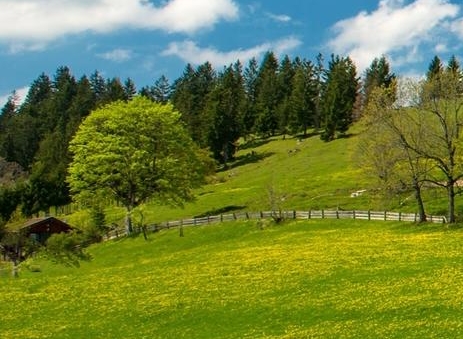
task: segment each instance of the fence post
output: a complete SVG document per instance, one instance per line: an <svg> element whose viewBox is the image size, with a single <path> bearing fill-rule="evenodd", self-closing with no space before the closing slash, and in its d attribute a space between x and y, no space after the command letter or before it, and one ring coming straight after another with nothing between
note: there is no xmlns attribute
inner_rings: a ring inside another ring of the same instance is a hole
<svg viewBox="0 0 463 339"><path fill-rule="evenodd" d="M210 221L210 217L208 214L207 218L207 222L209 225Z"/></svg>
<svg viewBox="0 0 463 339"><path fill-rule="evenodd" d="M223 222L223 214L220 214L220 221Z"/></svg>
<svg viewBox="0 0 463 339"><path fill-rule="evenodd" d="M402 213L403 212L399 211L399 220L400 222L402 218L401 217Z"/></svg>
<svg viewBox="0 0 463 339"><path fill-rule="evenodd" d="M296 212L297 211L293 210L293 219L296 219Z"/></svg>
<svg viewBox="0 0 463 339"><path fill-rule="evenodd" d="M309 210L308 213L308 219L311 219L311 210Z"/></svg>
<svg viewBox="0 0 463 339"><path fill-rule="evenodd" d="M236 213L233 213L233 216L234 220L238 220L237 219Z"/></svg>
<svg viewBox="0 0 463 339"><path fill-rule="evenodd" d="M353 218L355 221L356 217L356 213L354 209L353 211Z"/></svg>
<svg viewBox="0 0 463 339"><path fill-rule="evenodd" d="M384 221L387 221L387 211L384 211Z"/></svg>
<svg viewBox="0 0 463 339"><path fill-rule="evenodd" d="M340 211L336 210L336 218L339 219L339 212Z"/></svg>
<svg viewBox="0 0 463 339"><path fill-rule="evenodd" d="M322 208L321 212L322 218L323 220L325 216L324 214L324 210Z"/></svg>
<svg viewBox="0 0 463 339"><path fill-rule="evenodd" d="M368 219L370 222L371 218L371 212L372 211L368 210Z"/></svg>
<svg viewBox="0 0 463 339"><path fill-rule="evenodd" d="M249 220L249 213L247 212L245 213L247 220Z"/></svg>

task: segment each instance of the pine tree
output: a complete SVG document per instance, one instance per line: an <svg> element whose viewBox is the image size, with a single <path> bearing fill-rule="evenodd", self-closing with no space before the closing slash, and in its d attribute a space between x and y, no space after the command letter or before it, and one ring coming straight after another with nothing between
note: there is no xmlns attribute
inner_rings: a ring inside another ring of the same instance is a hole
<svg viewBox="0 0 463 339"><path fill-rule="evenodd" d="M186 125L193 140L198 143L201 147L206 147L208 143L207 138L207 133L208 129L207 122L207 117L205 113L205 107L208 95L215 85L216 77L215 71L210 63L207 62L199 66L194 70L191 65L187 65L183 74L180 78L175 81L171 100L177 110L182 113L182 118Z"/></svg>
<svg viewBox="0 0 463 339"><path fill-rule="evenodd" d="M125 101L127 101L127 96L126 91L119 78L115 77L116 78L108 79L106 81L106 85L105 94L102 101L105 104L120 100Z"/></svg>
<svg viewBox="0 0 463 339"><path fill-rule="evenodd" d="M316 59L315 70L317 89L317 96L315 102L314 128L318 129L321 128L321 114L322 116L321 107L321 97L324 90L325 83L324 82L324 76L326 72L324 65L324 59L323 55L319 52Z"/></svg>
<svg viewBox="0 0 463 339"><path fill-rule="evenodd" d="M100 106L104 103L106 95L106 81L98 71L95 71L95 72L91 74L89 79L92 91L93 91L95 98L96 106Z"/></svg>
<svg viewBox="0 0 463 339"><path fill-rule="evenodd" d="M363 87L363 107L367 107L372 89L380 87L389 88L389 87L396 77L395 74L391 73L389 64L385 56L380 57L382 58L375 58L368 69L365 72L364 82Z"/></svg>
<svg viewBox="0 0 463 339"><path fill-rule="evenodd" d="M166 104L169 101L171 93L171 86L168 79L165 75L161 75L161 77L155 81L154 85L152 88L152 96L154 101L162 104Z"/></svg>
<svg viewBox="0 0 463 339"><path fill-rule="evenodd" d="M358 96L358 87L359 81L356 74L356 70L355 66L350 58L343 58L333 55L329 64L326 79L326 87L323 93L321 105L323 118L323 131L321 137L323 141L330 141L334 139L337 132L344 135L353 121L354 106Z"/></svg>
<svg viewBox="0 0 463 339"><path fill-rule="evenodd" d="M35 153L43 136L49 129L50 99L53 93L52 84L48 76L43 73L37 79L32 82L25 100L23 104L18 108L17 113L10 121L6 137L9 150L6 159L11 162L16 162L20 164L22 168L29 170L33 162Z"/></svg>
<svg viewBox="0 0 463 339"><path fill-rule="evenodd" d="M446 72L451 74L455 79L455 83L457 84L459 93L463 93L463 74L461 68L460 62L458 60L455 55L452 55L448 62L446 69Z"/></svg>
<svg viewBox="0 0 463 339"><path fill-rule="evenodd" d="M288 56L286 55L281 62L280 65L277 78L278 94L277 114L278 116L278 126L279 130L284 136L288 133L289 129L289 121L291 108L290 103L290 98L292 91L293 87L293 80L295 73L295 66ZM298 63L299 61L294 62Z"/></svg>
<svg viewBox="0 0 463 339"><path fill-rule="evenodd" d="M428 70L426 74L426 80L429 81L442 74L444 70L443 64L442 63L439 57L436 54L432 60L428 68Z"/></svg>
<svg viewBox="0 0 463 339"><path fill-rule="evenodd" d="M279 90L277 74L279 65L276 57L273 52L268 52L265 56L259 71L257 103L258 115L257 123L256 127L258 132L265 136L275 135L275 134L278 129L278 121L277 108L281 94Z"/></svg>
<svg viewBox="0 0 463 339"><path fill-rule="evenodd" d="M13 93L8 97L7 101L1 111L0 116L0 156L4 158L8 161L13 161L14 157L14 143L11 136L12 130L12 122L16 115L18 110L17 104L18 100L17 94L14 90Z"/></svg>
<svg viewBox="0 0 463 339"><path fill-rule="evenodd" d="M209 95L206 107L211 123L208 135L209 143L209 147L213 153L215 159L226 165L229 160L233 158L236 150L236 142L241 134L240 123L245 105L245 93L243 83L243 78L240 64L238 62L233 66L227 67L219 77L216 86Z"/></svg>
<svg viewBox="0 0 463 339"><path fill-rule="evenodd" d="M244 84L246 100L246 106L242 118L242 125L243 137L247 138L246 137L250 134L255 131L255 127L257 116L257 86L259 71L259 66L256 59L252 58L248 63L248 64L244 71Z"/></svg>
<svg viewBox="0 0 463 339"><path fill-rule="evenodd" d="M69 110L72 104L72 102L77 91L77 84L69 68L64 66L58 68L53 81L53 94L49 101L49 108L48 117L49 121L46 133L50 133L57 127L59 128L59 132L63 134L65 133L66 127L69 120Z"/></svg>
<svg viewBox="0 0 463 339"><path fill-rule="evenodd" d="M293 134L301 132L306 136L309 126L315 126L316 102L318 95L318 87L315 68L313 64L309 61L304 61L296 63L296 69L293 81L292 91L289 99L290 105L289 127Z"/></svg>
<svg viewBox="0 0 463 339"><path fill-rule="evenodd" d="M432 97L434 95L434 100L440 99L442 93L442 89L440 88L441 82L439 81L442 77L444 73L444 67L439 57L436 55L431 61L429 65L428 70L426 74L426 78L425 82L429 85L427 96L428 95Z"/></svg>
<svg viewBox="0 0 463 339"><path fill-rule="evenodd" d="M124 91L124 100L127 101L131 100L135 95L137 92L135 84L131 78L127 78L124 83L124 87L123 85Z"/></svg>

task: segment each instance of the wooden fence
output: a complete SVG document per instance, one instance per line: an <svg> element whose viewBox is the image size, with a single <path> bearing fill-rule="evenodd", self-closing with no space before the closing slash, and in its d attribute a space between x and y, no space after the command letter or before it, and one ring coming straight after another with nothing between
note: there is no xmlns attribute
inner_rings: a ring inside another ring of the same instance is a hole
<svg viewBox="0 0 463 339"><path fill-rule="evenodd" d="M420 216L416 213L409 213L382 211L383 212L370 211L319 210L298 211L273 211L251 212L243 212L228 214L223 214L211 216L177 220L148 225L144 228L148 232L156 232L164 229L188 227L228 221L243 220L280 219L280 220L289 219L299 220L322 219L351 219L366 220L389 221L417 222ZM125 229L114 229L108 232L105 238L110 239L125 235ZM428 222L437 223L445 223L447 219L443 216L437 216L427 215ZM139 227L135 227L134 231L140 234L143 230Z"/></svg>

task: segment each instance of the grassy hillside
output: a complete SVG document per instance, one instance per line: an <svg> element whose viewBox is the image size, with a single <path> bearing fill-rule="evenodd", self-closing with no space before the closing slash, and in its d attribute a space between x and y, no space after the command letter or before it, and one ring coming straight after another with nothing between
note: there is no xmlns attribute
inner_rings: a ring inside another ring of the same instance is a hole
<svg viewBox="0 0 463 339"><path fill-rule="evenodd" d="M180 238L176 229L150 234L149 242L137 237L99 244L89 248L94 260L82 264L81 268L66 268L36 259L30 265L35 273L23 266L19 280L10 278L8 268L0 266L0 339L30 338L294 338L459 337L463 335L463 323L460 319L460 306L463 300L463 289L460 284L463 273L462 231L442 225L418 226L410 224L348 220L311 220L272 225L268 222L239 222L184 229L186 237ZM284 209L363 209L416 211L408 194L384 199L375 181L366 177L355 160L355 137L324 143L315 136L302 140L277 138L241 146L235 162L227 170L219 171L209 184L198 190L196 202L187 204L184 209L147 205L142 208L146 223L238 210L260 210L272 208L271 200ZM444 200L440 191L431 191L426 194L430 213L442 212ZM88 215L83 211L67 217L70 223L78 226L88 224ZM119 208L107 208L108 222L121 222L124 212ZM366 190L363 195L352 199L351 192Z"/></svg>
<svg viewBox="0 0 463 339"><path fill-rule="evenodd" d="M225 224L186 229L184 239L174 230L151 234L148 242L141 237L103 243L90 248L94 259L77 269L60 267L40 262L42 272L30 272L24 269L18 279L0 276L0 338L202 338L444 338L463 337L463 322L461 318L463 263L463 232L459 229L452 230L440 225L418 227L411 224L341 220L331 221L322 220L289 223L277 226L258 227L255 222Z"/></svg>
<svg viewBox="0 0 463 339"><path fill-rule="evenodd" d="M354 135L348 138L339 139L328 143L322 142L317 134L305 139L276 137L268 140L257 140L253 142L242 143L235 162L231 164L229 169L220 171L212 178L209 183L197 191L197 201L188 204L182 209L149 204L142 208L146 223L238 210L258 211L272 208L268 192L272 190L280 208L305 210L312 209L332 209L387 210L416 212L412 193L405 193L401 195L386 196L380 191L376 180L365 175L357 153L357 139L354 128ZM445 214L446 210L444 190L429 191L426 197L426 206L430 214ZM122 223L124 214L123 209L111 208L107 212L108 222ZM68 217L71 224L82 225L88 222L89 218L85 211ZM359 190L367 190L364 194L353 199L350 194ZM139 214L135 211L135 218L139 218Z"/></svg>

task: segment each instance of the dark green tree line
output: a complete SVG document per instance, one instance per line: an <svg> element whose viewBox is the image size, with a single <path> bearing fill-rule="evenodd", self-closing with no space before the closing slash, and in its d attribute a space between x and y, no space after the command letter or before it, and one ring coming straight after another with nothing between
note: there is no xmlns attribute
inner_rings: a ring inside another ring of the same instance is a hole
<svg viewBox="0 0 463 339"><path fill-rule="evenodd" d="M353 112L358 92L358 81L355 68L350 59L333 56L326 69L320 54L315 63L296 57L285 56L280 60L270 50L259 63L254 57L244 66L238 61L218 72L207 62L196 67L187 64L182 75L171 83L163 74L150 85L143 87L137 92L136 85L131 79L105 78L97 71L76 79L68 67L60 66L52 77L42 73L31 85L25 101L21 104L13 94L2 109L0 117L0 157L18 164L29 174L21 186L20 203L24 214L29 215L70 202L69 188L65 181L72 156L68 150L68 145L83 120L92 111L115 101L130 101L137 93L161 104L171 103L181 114L181 123L199 147L209 150L219 162L226 163L233 159L239 138L266 137L282 134L306 134L310 128L322 129L324 139L328 141L346 132L353 120ZM387 65L380 58L376 70L380 77L388 73Z"/></svg>

